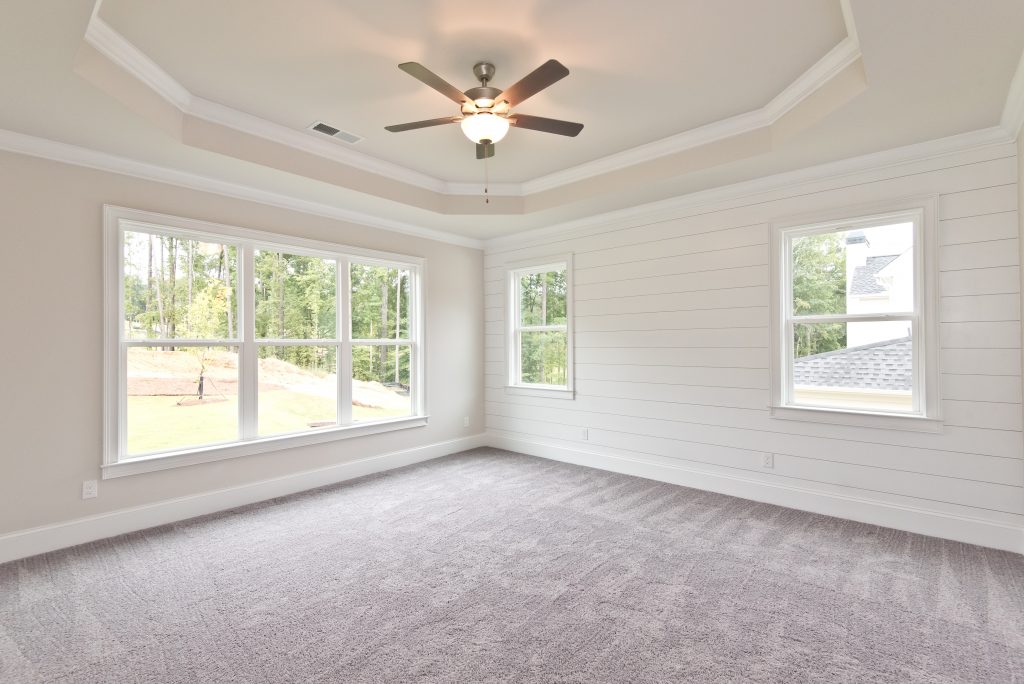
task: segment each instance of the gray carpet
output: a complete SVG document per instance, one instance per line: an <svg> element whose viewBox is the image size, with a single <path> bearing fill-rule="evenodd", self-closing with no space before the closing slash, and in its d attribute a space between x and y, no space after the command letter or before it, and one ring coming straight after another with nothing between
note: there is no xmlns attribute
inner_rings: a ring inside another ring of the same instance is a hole
<svg viewBox="0 0 1024 684"><path fill-rule="evenodd" d="M1024 557L494 450L483 449L323 489L0 566L0 682L507 682L806 682L1024 682Z"/></svg>

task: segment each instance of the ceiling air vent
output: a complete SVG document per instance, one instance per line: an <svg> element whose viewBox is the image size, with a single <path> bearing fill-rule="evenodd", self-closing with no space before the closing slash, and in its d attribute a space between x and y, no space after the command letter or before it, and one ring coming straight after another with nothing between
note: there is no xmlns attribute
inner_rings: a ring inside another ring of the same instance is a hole
<svg viewBox="0 0 1024 684"><path fill-rule="evenodd" d="M354 144L362 140L361 137L349 132L341 130L323 122L316 122L309 126L309 130L337 139L350 144Z"/></svg>

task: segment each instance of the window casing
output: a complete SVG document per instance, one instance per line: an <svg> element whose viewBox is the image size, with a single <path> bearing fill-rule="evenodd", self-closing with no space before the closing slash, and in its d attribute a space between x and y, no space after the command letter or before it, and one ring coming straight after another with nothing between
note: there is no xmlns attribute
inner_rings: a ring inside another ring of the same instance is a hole
<svg viewBox="0 0 1024 684"><path fill-rule="evenodd" d="M909 207L903 206L844 219L775 226L773 244L774 297L773 298L772 413L774 417L927 431L938 429L937 360L934 345L934 200L928 197Z"/></svg>
<svg viewBox="0 0 1024 684"><path fill-rule="evenodd" d="M508 323L506 334L507 344L508 392L571 399L573 395L573 336L572 259L570 254L559 257L522 265L508 270L506 280Z"/></svg>
<svg viewBox="0 0 1024 684"><path fill-rule="evenodd" d="M105 208L104 478L149 471L426 424L423 358L422 276L424 265L420 259L109 206ZM385 311L398 322L369 340L353 340L352 302L366 297L361 289L354 297L350 271L372 272L370 293L384 289ZM384 347L402 351L377 356L368 371L353 362L354 349ZM187 273L154 273L154 244L186 253L159 255L160 269L188 264ZM166 314L171 295L179 297L174 318ZM127 241L146 242L141 251L125 246ZM159 316L152 308L153 294L159 294ZM147 300L140 316L138 299Z"/></svg>

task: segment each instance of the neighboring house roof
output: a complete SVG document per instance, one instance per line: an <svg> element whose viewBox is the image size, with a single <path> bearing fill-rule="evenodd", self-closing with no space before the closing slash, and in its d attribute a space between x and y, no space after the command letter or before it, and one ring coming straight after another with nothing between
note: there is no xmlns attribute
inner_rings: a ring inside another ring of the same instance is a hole
<svg viewBox="0 0 1024 684"><path fill-rule="evenodd" d="M826 352L795 359L793 365L794 385L899 391L909 391L912 387L912 346L910 336L851 348Z"/></svg>
<svg viewBox="0 0 1024 684"><path fill-rule="evenodd" d="M876 275L900 256L896 255L872 256L867 258L864 266L856 267L853 276L850 294L855 295L882 294L888 290L877 280Z"/></svg>

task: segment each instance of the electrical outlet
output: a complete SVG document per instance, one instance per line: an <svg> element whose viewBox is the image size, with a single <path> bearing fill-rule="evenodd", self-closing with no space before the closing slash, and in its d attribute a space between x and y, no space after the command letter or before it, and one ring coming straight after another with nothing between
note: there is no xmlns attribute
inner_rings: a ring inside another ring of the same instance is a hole
<svg viewBox="0 0 1024 684"><path fill-rule="evenodd" d="M466 416L463 421L463 426L465 427L469 427L470 425L470 417Z"/></svg>
<svg viewBox="0 0 1024 684"><path fill-rule="evenodd" d="M762 459L762 466L769 469L774 468L774 454L770 453L764 453Z"/></svg>
<svg viewBox="0 0 1024 684"><path fill-rule="evenodd" d="M585 441L589 439L589 430L586 428L582 428L581 438Z"/></svg>
<svg viewBox="0 0 1024 684"><path fill-rule="evenodd" d="M87 480L82 482L82 499L88 499L98 497L98 484L97 480Z"/></svg>

